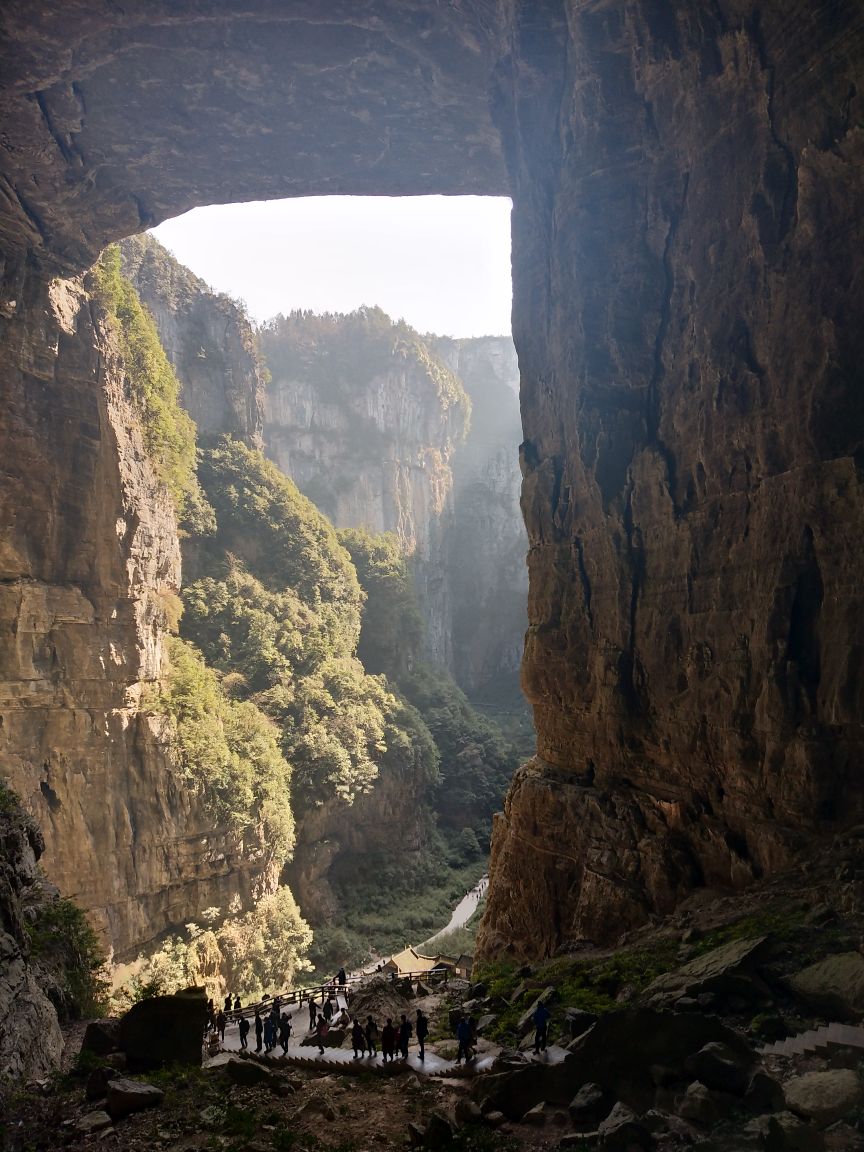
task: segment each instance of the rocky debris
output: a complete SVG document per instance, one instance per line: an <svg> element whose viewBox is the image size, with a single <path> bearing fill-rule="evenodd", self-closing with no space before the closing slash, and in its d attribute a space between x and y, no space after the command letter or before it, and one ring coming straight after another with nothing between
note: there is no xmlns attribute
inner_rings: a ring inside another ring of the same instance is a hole
<svg viewBox="0 0 864 1152"><path fill-rule="evenodd" d="M408 1013L411 1004L396 983L377 977L361 985L351 1001L349 1009L352 1018L356 1017L365 1024L367 1015L372 1015L381 1027L388 1017L395 1021L399 1019L402 1013Z"/></svg>
<svg viewBox="0 0 864 1152"><path fill-rule="evenodd" d="M583 1085L571 1101L568 1109L573 1126L578 1129L589 1130L596 1128L597 1124L608 1115L611 1108L611 1101L608 1094L600 1085L590 1082Z"/></svg>
<svg viewBox="0 0 864 1152"><path fill-rule="evenodd" d="M684 1068L709 1088L736 1095L743 1095L747 1091L754 1062L752 1054L739 1049L735 1051L721 1043L713 1042L704 1046L696 1053L686 1058Z"/></svg>
<svg viewBox="0 0 864 1152"><path fill-rule="evenodd" d="M757 972L758 963L767 953L767 937L759 937L731 941L691 961L672 972L662 975L649 985L644 995L647 1002L654 1008L680 1006L683 998L692 1002L686 1006L696 1009L699 1005L698 997L707 993L726 1000L730 997L736 997L748 1004L763 997L768 990Z"/></svg>
<svg viewBox="0 0 864 1152"><path fill-rule="evenodd" d="M253 1060L232 1059L221 1067L225 1074L233 1083L249 1087L262 1084L270 1084L274 1078L271 1072L260 1064Z"/></svg>
<svg viewBox="0 0 864 1152"><path fill-rule="evenodd" d="M712 1127L720 1118L728 1113L730 1104L735 1104L734 1100L723 1094L715 1092L696 1080L689 1085L677 1108L677 1114L682 1118L706 1128Z"/></svg>
<svg viewBox="0 0 864 1152"><path fill-rule="evenodd" d="M106 1110L115 1122L133 1113L161 1104L165 1093L157 1086L123 1078L109 1081L107 1089L107 1101Z"/></svg>
<svg viewBox="0 0 864 1152"><path fill-rule="evenodd" d="M478 1123L483 1119L480 1107L474 1101L467 1097L460 1097L457 1101L454 1108L454 1118L459 1125Z"/></svg>
<svg viewBox="0 0 864 1152"><path fill-rule="evenodd" d="M613 1107L608 1117L599 1124L597 1129L600 1147L611 1152L640 1152L651 1148L651 1134L639 1121L635 1113L623 1103L618 1102Z"/></svg>
<svg viewBox="0 0 864 1152"><path fill-rule="evenodd" d="M445 1152L451 1145L454 1139L455 1133L453 1126L448 1118L440 1110L434 1110L428 1115L424 1143L424 1147L433 1152Z"/></svg>
<svg viewBox="0 0 864 1152"><path fill-rule="evenodd" d="M112 1118L105 1110L96 1110L85 1115L75 1122L74 1128L77 1133L84 1135L89 1135L111 1127L112 1123Z"/></svg>
<svg viewBox="0 0 864 1152"><path fill-rule="evenodd" d="M597 1014L577 1008L569 1007L565 1009L564 1015L568 1027L571 1039L575 1039L584 1034L592 1024L596 1023L598 1018Z"/></svg>
<svg viewBox="0 0 864 1152"><path fill-rule="evenodd" d="M337 1028L330 1028L327 1034L320 1038L316 1035L310 1035L303 1038L300 1042L301 1047L311 1047L338 1048L342 1047L347 1037L350 1037L350 1031L345 1029Z"/></svg>
<svg viewBox="0 0 864 1152"><path fill-rule="evenodd" d="M762 1069L758 1069L753 1075L744 1096L745 1107L752 1113L757 1115L784 1109L785 1105L785 1098L782 1085Z"/></svg>
<svg viewBox="0 0 864 1152"><path fill-rule="evenodd" d="M792 1078L783 1085L785 1100L789 1110L798 1115L812 1120L821 1126L825 1126L848 1115L862 1101L862 1087L859 1077L854 1071L842 1068L811 1072Z"/></svg>
<svg viewBox="0 0 864 1152"><path fill-rule="evenodd" d="M856 1021L864 1017L864 957L857 951L831 955L787 978L786 984L792 993L811 1008L826 1013L831 1020Z"/></svg>
<svg viewBox="0 0 864 1152"><path fill-rule="evenodd" d="M88 1051L98 1056L105 1056L118 1050L120 1046L120 1020L115 1018L107 1018L98 1020L90 1021L87 1025L81 1044L81 1052Z"/></svg>
<svg viewBox="0 0 864 1152"><path fill-rule="evenodd" d="M201 1062L201 1045L207 1013L204 989L189 989L171 996L158 996L139 1001L121 1018L119 1032L121 1047L125 1053L128 1066L132 1071L143 1071L169 1063L199 1066Z"/></svg>
<svg viewBox="0 0 864 1152"><path fill-rule="evenodd" d="M307 1102L302 1105L298 1111L298 1116L320 1115L325 1120L329 1122L334 1122L337 1118L338 1114L331 1101L322 1096L313 1096Z"/></svg>
<svg viewBox="0 0 864 1152"><path fill-rule="evenodd" d="M109 1081L117 1073L106 1067L97 1067L90 1072L85 1083L85 1097L88 1101L103 1100L107 1094Z"/></svg>
<svg viewBox="0 0 864 1152"><path fill-rule="evenodd" d="M789 1112L781 1112L776 1114L757 1117L745 1126L743 1132L744 1139L757 1140L755 1147L769 1152L822 1152L825 1146L822 1133ZM750 1142L744 1147L754 1147Z"/></svg>
<svg viewBox="0 0 864 1152"><path fill-rule="evenodd" d="M523 1123L538 1127L542 1127L546 1125L550 1117L550 1110L549 1106L545 1101L541 1101L526 1112L521 1119Z"/></svg>
<svg viewBox="0 0 864 1152"><path fill-rule="evenodd" d="M506 1122L507 1118L503 1113L497 1110L492 1110L483 1114L484 1121L490 1128L499 1128Z"/></svg>

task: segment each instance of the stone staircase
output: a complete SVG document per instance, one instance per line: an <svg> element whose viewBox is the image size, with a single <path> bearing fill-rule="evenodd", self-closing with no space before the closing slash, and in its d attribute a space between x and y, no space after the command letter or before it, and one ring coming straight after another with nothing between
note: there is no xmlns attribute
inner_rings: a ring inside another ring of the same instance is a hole
<svg viewBox="0 0 864 1152"><path fill-rule="evenodd" d="M790 1056L816 1052L831 1046L864 1049L864 1027L838 1023L830 1023L817 1029L808 1031L762 1047L759 1051L760 1055Z"/></svg>

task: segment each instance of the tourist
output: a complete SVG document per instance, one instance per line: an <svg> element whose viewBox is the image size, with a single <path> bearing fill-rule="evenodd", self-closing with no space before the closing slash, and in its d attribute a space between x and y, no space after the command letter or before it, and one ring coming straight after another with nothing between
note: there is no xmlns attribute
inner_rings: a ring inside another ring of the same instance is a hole
<svg viewBox="0 0 864 1152"><path fill-rule="evenodd" d="M332 1022L336 1027L347 1028L351 1022L351 1018L346 1008L342 1008L336 1020Z"/></svg>
<svg viewBox="0 0 864 1152"><path fill-rule="evenodd" d="M328 997L324 1003L322 1011L322 1014L329 1025L334 1013L335 1007L334 1002Z"/></svg>
<svg viewBox="0 0 864 1152"><path fill-rule="evenodd" d="M241 1050L246 1050L248 1046L247 1038L250 1028L249 1018L241 1017L239 1023L239 1034Z"/></svg>
<svg viewBox="0 0 864 1152"><path fill-rule="evenodd" d="M403 1060L407 1060L408 1056L408 1052L409 1040L413 1030L412 1024L407 1019L406 1015L402 1014L398 1032L398 1041L400 1054Z"/></svg>
<svg viewBox="0 0 864 1152"><path fill-rule="evenodd" d="M233 1004L233 1011L238 1012L242 1009L241 1001L239 996L235 996Z"/></svg>
<svg viewBox="0 0 864 1152"><path fill-rule="evenodd" d="M256 1038L256 1052L260 1053L262 1049L262 1044L263 1022L261 1017L259 1008L256 1006L254 1014L254 1023Z"/></svg>
<svg viewBox="0 0 864 1152"><path fill-rule="evenodd" d="M263 1029L264 1031L264 1048L266 1053L269 1053L275 1045L274 1023L272 1013L268 1013L264 1021Z"/></svg>
<svg viewBox="0 0 864 1152"><path fill-rule="evenodd" d="M291 1016L286 1013L282 1013L279 1022L279 1040L284 1054L287 1054L287 1050L290 1036L292 1031Z"/></svg>
<svg viewBox="0 0 864 1152"><path fill-rule="evenodd" d="M465 1016L461 1017L457 1026L456 1033L458 1044L458 1049L456 1063L461 1064L464 1055L466 1062L471 1059L470 1040L470 1024Z"/></svg>
<svg viewBox="0 0 864 1152"><path fill-rule="evenodd" d="M545 1004L541 1001L537 1005L532 1017L535 1027L534 1054L538 1054L542 1051L546 1051L548 1032L548 1024L550 1017L550 1013Z"/></svg>
<svg viewBox="0 0 864 1152"><path fill-rule="evenodd" d="M217 1029L222 1043L224 1044L226 1021L226 1017L224 1012L220 1010L217 1015L216 1019Z"/></svg>
<svg viewBox="0 0 864 1152"><path fill-rule="evenodd" d="M232 997L229 991L225 998L224 1005L224 1012L229 1013L232 1009Z"/></svg>
<svg viewBox="0 0 864 1152"><path fill-rule="evenodd" d="M377 1055L377 1039L379 1031L378 1026L370 1014L367 1018L365 1033L366 1043L369 1055L373 1057Z"/></svg>
<svg viewBox="0 0 864 1152"><path fill-rule="evenodd" d="M310 996L309 1005L309 1029L310 1033L315 1031L316 1020L318 1013L318 1007L314 1000Z"/></svg>
<svg viewBox="0 0 864 1152"><path fill-rule="evenodd" d="M323 1042L329 1031L329 1022L323 1014L318 1019L316 1026L315 1033L318 1040L319 1048L319 1054L324 1055L325 1048Z"/></svg>
<svg viewBox="0 0 864 1152"><path fill-rule="evenodd" d="M352 1031L352 1046L354 1053L354 1059L358 1059L365 1055L365 1040L364 1031L356 1017L353 1022Z"/></svg>
<svg viewBox="0 0 864 1152"><path fill-rule="evenodd" d="M392 1062L394 1058L394 1052L396 1037L396 1031L393 1026L392 1021L389 1017L381 1033L381 1046L383 1062L386 1064L388 1059Z"/></svg>
<svg viewBox="0 0 864 1152"><path fill-rule="evenodd" d="M422 1061L425 1057L425 1040L428 1033L428 1020L418 1007L416 1015L416 1032L419 1048L419 1059Z"/></svg>
<svg viewBox="0 0 864 1152"><path fill-rule="evenodd" d="M346 973L344 967L340 967L337 974L337 981L340 987L344 988L346 984L347 980Z"/></svg>

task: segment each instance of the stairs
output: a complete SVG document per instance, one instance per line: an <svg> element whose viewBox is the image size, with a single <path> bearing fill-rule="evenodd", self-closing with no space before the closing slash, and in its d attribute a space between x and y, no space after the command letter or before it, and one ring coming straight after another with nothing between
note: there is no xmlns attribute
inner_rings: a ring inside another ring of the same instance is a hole
<svg viewBox="0 0 864 1152"><path fill-rule="evenodd" d="M831 1046L864 1049L864 1027L839 1023L831 1023L817 1029L808 1031L762 1047L759 1051L760 1055L790 1056L816 1052Z"/></svg>

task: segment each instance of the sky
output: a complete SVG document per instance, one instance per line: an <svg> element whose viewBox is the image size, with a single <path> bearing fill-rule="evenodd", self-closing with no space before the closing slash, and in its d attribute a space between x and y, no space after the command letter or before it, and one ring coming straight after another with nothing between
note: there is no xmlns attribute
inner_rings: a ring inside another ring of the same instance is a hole
<svg viewBox="0 0 864 1152"><path fill-rule="evenodd" d="M378 305L394 319L403 318L420 332L462 337L510 333L511 285L510 262L510 201L504 198L427 196L423 197L314 197L198 208L158 226L152 233L185 265L215 290L242 299L257 323L293 309L348 312L364 305Z"/></svg>

